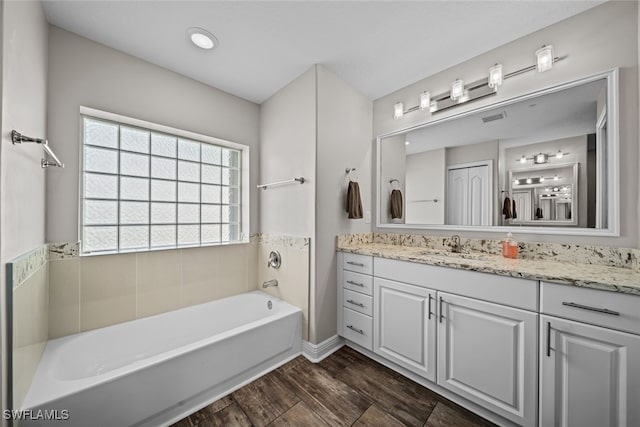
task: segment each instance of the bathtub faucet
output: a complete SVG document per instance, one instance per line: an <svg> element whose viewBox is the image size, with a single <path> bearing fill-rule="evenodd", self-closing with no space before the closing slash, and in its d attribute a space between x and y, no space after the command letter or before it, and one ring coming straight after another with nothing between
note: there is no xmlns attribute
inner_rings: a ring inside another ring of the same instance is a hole
<svg viewBox="0 0 640 427"><path fill-rule="evenodd" d="M276 287L278 286L278 282L277 279L273 279L263 283L262 287L265 288L272 287Z"/></svg>

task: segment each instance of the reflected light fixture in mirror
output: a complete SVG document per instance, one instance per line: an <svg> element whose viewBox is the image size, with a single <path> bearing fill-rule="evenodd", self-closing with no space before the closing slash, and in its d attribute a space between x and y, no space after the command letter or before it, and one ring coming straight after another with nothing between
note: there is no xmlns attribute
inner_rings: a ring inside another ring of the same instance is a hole
<svg viewBox="0 0 640 427"><path fill-rule="evenodd" d="M394 119L399 119L403 117L404 113L404 106L402 102L396 102L398 103L394 104Z"/></svg>

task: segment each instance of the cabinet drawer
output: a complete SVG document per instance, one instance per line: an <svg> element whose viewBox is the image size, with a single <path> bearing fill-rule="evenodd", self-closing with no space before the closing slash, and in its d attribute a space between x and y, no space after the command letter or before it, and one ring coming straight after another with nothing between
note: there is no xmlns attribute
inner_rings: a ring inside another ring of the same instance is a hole
<svg viewBox="0 0 640 427"><path fill-rule="evenodd" d="M370 275L373 274L373 260L371 256L355 254L345 253L343 259L343 268L347 270Z"/></svg>
<svg viewBox="0 0 640 427"><path fill-rule="evenodd" d="M343 337L369 350L372 350L372 318L347 308L343 308Z"/></svg>
<svg viewBox="0 0 640 427"><path fill-rule="evenodd" d="M545 282L541 282L541 312L565 318L623 331L640 334L640 297L633 295L578 287Z"/></svg>
<svg viewBox="0 0 640 427"><path fill-rule="evenodd" d="M343 306L359 312L369 316L372 316L373 309L372 304L373 298L359 293L350 291L348 290L344 290L343 295Z"/></svg>
<svg viewBox="0 0 640 427"><path fill-rule="evenodd" d="M369 295L373 295L373 280L372 276L352 272L344 270L343 275L343 288Z"/></svg>

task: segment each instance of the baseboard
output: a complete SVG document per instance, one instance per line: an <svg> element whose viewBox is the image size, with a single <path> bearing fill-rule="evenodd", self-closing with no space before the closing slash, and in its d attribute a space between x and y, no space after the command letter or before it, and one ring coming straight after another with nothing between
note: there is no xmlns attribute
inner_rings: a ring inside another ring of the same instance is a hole
<svg viewBox="0 0 640 427"><path fill-rule="evenodd" d="M303 356L313 363L317 363L319 362L336 351L344 345L344 339L337 335L335 335L318 344L313 344L307 341L303 341L302 350Z"/></svg>

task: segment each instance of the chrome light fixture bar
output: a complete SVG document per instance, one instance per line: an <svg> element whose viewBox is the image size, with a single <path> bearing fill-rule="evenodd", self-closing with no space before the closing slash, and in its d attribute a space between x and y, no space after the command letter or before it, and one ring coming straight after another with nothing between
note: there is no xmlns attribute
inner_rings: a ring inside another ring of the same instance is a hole
<svg viewBox="0 0 640 427"><path fill-rule="evenodd" d="M394 119L400 119L406 114L419 110L431 113L436 113L461 104L496 94L499 87L503 84L504 80L532 71L544 72L552 68L553 64L567 58L567 55L561 56L554 56L553 47L549 44L536 51L536 64L505 74L502 64L496 64L489 68L488 77L465 85L464 81L459 78L452 82L451 89L447 92L433 96L426 90L420 96L420 104L405 110L402 102L394 103Z"/></svg>

